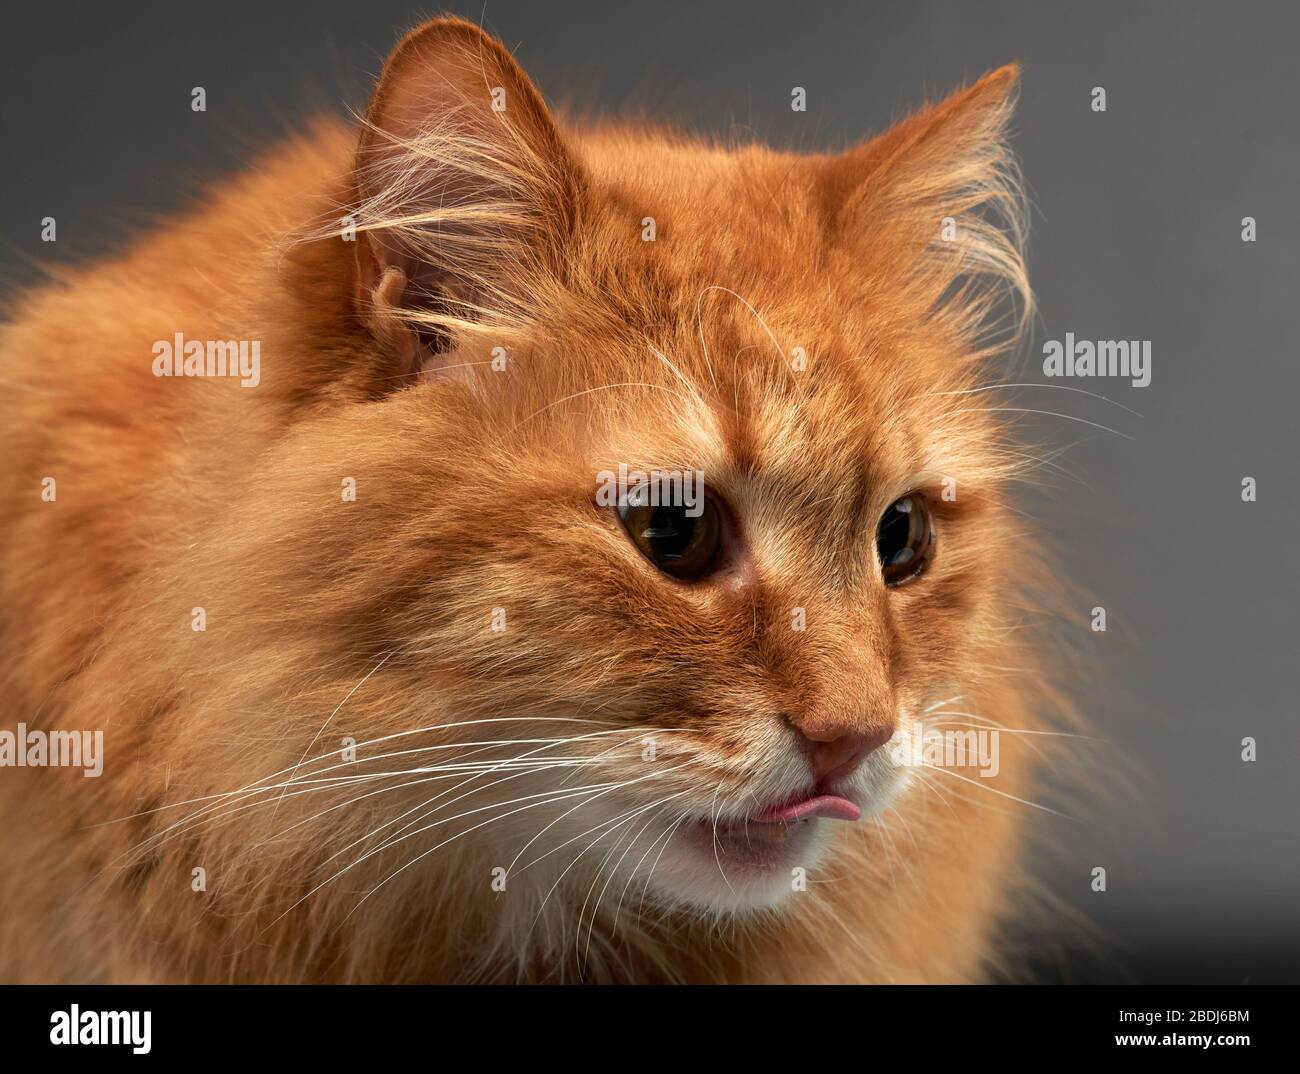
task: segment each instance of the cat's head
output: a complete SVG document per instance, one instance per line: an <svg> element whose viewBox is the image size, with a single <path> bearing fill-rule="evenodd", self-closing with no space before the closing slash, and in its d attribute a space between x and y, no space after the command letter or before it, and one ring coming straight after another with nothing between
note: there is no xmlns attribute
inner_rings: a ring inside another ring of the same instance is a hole
<svg viewBox="0 0 1300 1074"><path fill-rule="evenodd" d="M357 303L364 324L406 385L388 420L409 446L400 471L373 473L356 509L401 513L402 521L367 539L390 550L392 660L374 681L406 674L473 758L503 762L467 788L487 822L469 835L515 868L569 840L555 858L585 878L600 870L645 881L658 901L722 910L776 905L791 888L791 870L822 862L845 821L896 802L912 771L889 748L946 698L978 689L1010 623L1019 541L1003 487L1019 462L979 390L1028 305L1013 167L1003 142L1018 73L1006 67L842 154L808 155L722 144L635 126L564 128L504 48L469 24L441 19L408 35L386 66L367 118L356 169Z"/></svg>

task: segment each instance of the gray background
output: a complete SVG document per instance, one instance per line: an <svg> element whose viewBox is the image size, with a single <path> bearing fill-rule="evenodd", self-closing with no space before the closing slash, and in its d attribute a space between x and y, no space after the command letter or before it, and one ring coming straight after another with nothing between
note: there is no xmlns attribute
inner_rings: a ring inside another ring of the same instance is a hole
<svg viewBox="0 0 1300 1074"><path fill-rule="evenodd" d="M1025 379L1041 380L1040 341L1072 331L1082 338L1152 339L1154 376L1145 390L1106 380L1081 383L1141 412L1142 418L1068 392L1024 390L1020 403L1114 425L1133 442L1067 420L1045 419L1036 432L1058 446L1082 439L1064 459L1073 476L1027 504L1063 552L1069 574L1111 614L1107 634L1088 631L1089 596L1070 627L1103 668L1081 696L1100 743L1078 744L1106 769L1136 771L1131 791L1108 790L1077 820L1050 822L1046 882L1099 926L1090 936L1065 914L1028 935L1034 971L1044 980L1300 981L1300 838L1296 835L1297 661L1296 454L1300 137L1299 6L1288 4L757 3L549 4L495 0L486 7L450 5L502 35L546 93L591 111L633 109L717 132L738 124L779 145L836 147L883 127L922 99L1016 57L1027 67L1015 138L1034 201L1030 267L1042 310ZM94 256L315 110L357 104L395 37L422 13L403 2L58 5L9 9L1 49L0 295L33 276L31 258ZM45 215L59 219L56 248L36 241ZM1238 756L1243 735L1257 736L1260 760L1248 766ZM207 87L208 113L190 112L189 88ZM1108 868L1109 891L1089 892L1092 866ZM790 88L808 88L808 113L790 112ZM1259 502L1240 502L1242 476L1258 478ZM1259 242L1240 241L1241 217L1258 219ZM1090 111L1091 87L1107 88L1108 112Z"/></svg>

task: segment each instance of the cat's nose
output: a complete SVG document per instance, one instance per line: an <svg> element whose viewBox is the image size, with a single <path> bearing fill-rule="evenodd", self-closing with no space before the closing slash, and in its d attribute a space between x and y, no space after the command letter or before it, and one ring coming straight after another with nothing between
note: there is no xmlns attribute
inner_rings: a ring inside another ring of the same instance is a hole
<svg viewBox="0 0 1300 1074"><path fill-rule="evenodd" d="M791 721L814 778L819 783L827 783L849 776L876 750L888 743L894 732L893 722L862 726L831 722Z"/></svg>

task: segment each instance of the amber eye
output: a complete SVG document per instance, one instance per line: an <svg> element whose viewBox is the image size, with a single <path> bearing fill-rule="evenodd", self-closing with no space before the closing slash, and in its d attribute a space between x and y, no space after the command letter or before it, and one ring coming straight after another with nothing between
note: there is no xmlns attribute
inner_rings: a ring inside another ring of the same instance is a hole
<svg viewBox="0 0 1300 1074"><path fill-rule="evenodd" d="M709 497L701 497L694 506L653 505L648 485L630 491L618 513L631 540L656 567L673 577L692 578L709 573L718 564L721 530L718 509Z"/></svg>
<svg viewBox="0 0 1300 1074"><path fill-rule="evenodd" d="M913 494L901 498L889 507L879 521L877 535L877 548L885 582L891 586L903 584L920 574L928 563L933 545L933 531L928 506L921 496Z"/></svg>

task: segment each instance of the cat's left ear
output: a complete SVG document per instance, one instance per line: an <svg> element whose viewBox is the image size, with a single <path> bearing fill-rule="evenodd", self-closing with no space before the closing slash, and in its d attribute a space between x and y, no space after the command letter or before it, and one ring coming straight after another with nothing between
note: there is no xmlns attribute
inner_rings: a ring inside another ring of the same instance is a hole
<svg viewBox="0 0 1300 1074"><path fill-rule="evenodd" d="M1020 68L1011 63L909 117L869 141L825 162L821 179L834 241L853 250L868 273L888 275L899 284L943 293L960 276L992 277L1021 294L1023 310L1027 311L1031 300L1023 262L1024 210L1018 170L1006 139L1019 87ZM910 265L914 270L901 280L900 269Z"/></svg>
<svg viewBox="0 0 1300 1074"><path fill-rule="evenodd" d="M429 352L448 348L464 332L502 332L527 320L537 297L562 262L564 243L572 228L582 184L579 170L539 92L500 41L460 18L431 19L405 36L386 62L367 113L356 163L358 294L361 315L379 341L409 350L416 368Z"/></svg>

